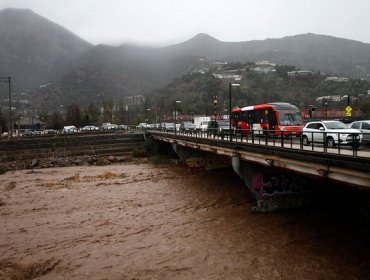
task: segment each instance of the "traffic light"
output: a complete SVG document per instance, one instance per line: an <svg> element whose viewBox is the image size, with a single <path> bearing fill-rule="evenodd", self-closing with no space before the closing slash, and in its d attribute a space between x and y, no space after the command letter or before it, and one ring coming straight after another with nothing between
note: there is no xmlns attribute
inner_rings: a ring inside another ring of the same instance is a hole
<svg viewBox="0 0 370 280"><path fill-rule="evenodd" d="M312 113L316 111L316 107L315 109L314 105L310 105L310 109L309 114L310 114L310 118L313 118L313 116L314 114Z"/></svg>

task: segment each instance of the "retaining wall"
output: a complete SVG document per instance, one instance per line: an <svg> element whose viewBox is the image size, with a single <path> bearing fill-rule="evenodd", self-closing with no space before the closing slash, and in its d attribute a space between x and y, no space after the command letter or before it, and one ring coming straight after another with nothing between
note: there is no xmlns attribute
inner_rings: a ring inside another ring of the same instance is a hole
<svg viewBox="0 0 370 280"><path fill-rule="evenodd" d="M144 133L127 133L121 132L119 133L80 134L66 135L60 135L37 137L24 138L7 140L0 140L0 162L33 159L75 156L88 155L128 155L139 149L143 149L145 144Z"/></svg>

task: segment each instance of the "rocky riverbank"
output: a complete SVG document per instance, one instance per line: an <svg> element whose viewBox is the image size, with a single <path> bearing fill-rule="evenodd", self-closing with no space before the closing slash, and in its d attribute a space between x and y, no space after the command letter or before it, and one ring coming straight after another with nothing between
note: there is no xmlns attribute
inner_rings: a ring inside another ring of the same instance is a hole
<svg viewBox="0 0 370 280"><path fill-rule="evenodd" d="M49 168L56 167L81 166L101 166L110 164L115 163L129 162L133 160L133 156L115 156L112 155L108 156L86 156L70 157L66 157L47 159L40 159L36 158L31 160L21 160L8 162L4 162L0 164L0 168L5 171L11 171L27 169Z"/></svg>

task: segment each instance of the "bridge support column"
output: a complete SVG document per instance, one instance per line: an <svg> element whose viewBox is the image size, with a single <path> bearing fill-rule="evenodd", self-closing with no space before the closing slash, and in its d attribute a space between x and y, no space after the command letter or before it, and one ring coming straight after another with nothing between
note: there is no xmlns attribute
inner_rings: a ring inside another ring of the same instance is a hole
<svg viewBox="0 0 370 280"><path fill-rule="evenodd" d="M296 173L292 173L275 168L255 164L241 160L239 156L232 156L232 166L235 171L243 181L257 201L257 205L253 210L260 212L270 212L283 209L294 208L309 204L313 194L315 193L327 191L332 189L332 185L327 181L301 175Z"/></svg>

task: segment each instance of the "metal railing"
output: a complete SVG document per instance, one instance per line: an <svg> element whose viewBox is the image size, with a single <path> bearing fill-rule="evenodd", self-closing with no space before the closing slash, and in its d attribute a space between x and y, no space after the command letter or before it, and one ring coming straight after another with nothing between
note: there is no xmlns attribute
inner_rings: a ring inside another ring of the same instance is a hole
<svg viewBox="0 0 370 280"><path fill-rule="evenodd" d="M356 135L352 133L307 132L303 133L300 131L269 131L268 133L264 130L251 130L249 131L233 129L231 136L228 130L210 129L204 131L200 130L177 130L176 135L195 138L210 139L220 141L235 142L243 144L262 145L273 147L282 148L295 149L301 151L310 151L315 152L348 155L353 156L370 157L370 147L361 141L365 136L370 137L370 133L360 133ZM151 129L166 134L175 135L174 131L159 130Z"/></svg>

